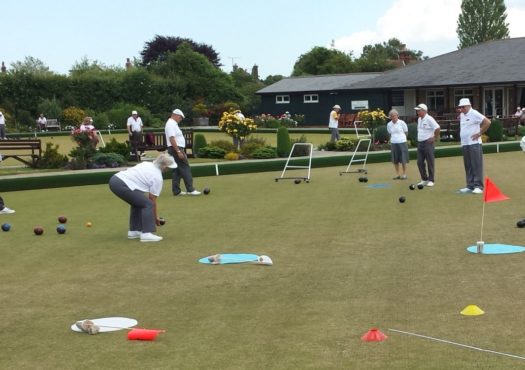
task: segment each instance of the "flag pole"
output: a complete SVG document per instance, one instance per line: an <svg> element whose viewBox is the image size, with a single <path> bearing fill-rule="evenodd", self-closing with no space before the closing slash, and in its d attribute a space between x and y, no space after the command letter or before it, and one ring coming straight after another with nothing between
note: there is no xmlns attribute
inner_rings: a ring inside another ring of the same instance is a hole
<svg viewBox="0 0 525 370"><path fill-rule="evenodd" d="M483 202L482 215L481 224L480 239L478 240L483 241L483 230L484 222L485 206L486 202L484 200Z"/></svg>

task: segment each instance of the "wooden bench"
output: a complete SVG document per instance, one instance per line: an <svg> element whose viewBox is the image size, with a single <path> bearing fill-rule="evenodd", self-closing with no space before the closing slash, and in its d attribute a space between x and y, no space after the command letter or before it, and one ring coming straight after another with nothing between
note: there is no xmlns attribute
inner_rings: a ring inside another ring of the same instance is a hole
<svg viewBox="0 0 525 370"><path fill-rule="evenodd" d="M166 138L164 133L145 132L142 136L142 141L136 148L132 148L132 157L135 159L140 160L140 152L156 150L157 151L162 152L167 150ZM182 129L186 144L185 151L187 157L192 158L194 157L193 148L193 130L191 129L186 130Z"/></svg>
<svg viewBox="0 0 525 370"><path fill-rule="evenodd" d="M0 140L0 153L3 159L13 158L31 167L35 168L41 158L41 140L33 139L10 139L6 140ZM5 153L7 152L16 152L14 153ZM29 157L30 159L25 158Z"/></svg>
<svg viewBox="0 0 525 370"><path fill-rule="evenodd" d="M59 119L47 119L46 130L52 129L56 129L57 131L61 131L61 125L58 120Z"/></svg>

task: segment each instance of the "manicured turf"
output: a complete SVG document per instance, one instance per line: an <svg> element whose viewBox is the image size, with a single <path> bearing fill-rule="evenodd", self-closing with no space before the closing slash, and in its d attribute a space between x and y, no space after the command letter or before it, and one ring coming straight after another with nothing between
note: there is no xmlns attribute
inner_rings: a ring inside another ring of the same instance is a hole
<svg viewBox="0 0 525 370"><path fill-rule="evenodd" d="M525 347L522 287L524 254L483 256L468 253L465 248L479 240L482 209L481 195L459 195L455 191L465 185L461 157L437 159L436 187L409 191L408 184L418 181L415 160L409 164L409 181L394 181L391 163L369 164L368 183L360 183L356 174L339 176L340 167L313 169L311 182L273 181L281 172L196 178L197 188L211 187L210 196L172 198L168 180L159 201L160 213L168 222L157 231L165 238L162 242L149 244L126 239L128 208L103 185L6 193L0 194L17 213L0 217L0 223L8 222L13 226L9 232L0 232L0 316L1 344L0 368L209 369L503 369L522 367L524 361L390 332L388 328L418 333L491 350L525 356ZM523 152L485 155L485 172L511 200L486 204L483 240L523 246L525 230L516 228L515 222L525 216L522 199ZM124 315L139 320L139 327L166 330L153 342L127 341L125 331L90 336L69 331L69 326L77 319ZM273 258L274 266L234 265L214 266L199 264L198 258L222 252L266 254ZM390 337L382 343L365 343L359 338L374 326ZM469 318L458 314L468 304L476 304L487 314ZM59 236L55 231L59 214L68 216L67 233ZM37 237L32 231L35 225L44 226L45 234ZM390 184L390 187L368 187L375 184ZM398 203L399 196L406 196L406 203Z"/></svg>

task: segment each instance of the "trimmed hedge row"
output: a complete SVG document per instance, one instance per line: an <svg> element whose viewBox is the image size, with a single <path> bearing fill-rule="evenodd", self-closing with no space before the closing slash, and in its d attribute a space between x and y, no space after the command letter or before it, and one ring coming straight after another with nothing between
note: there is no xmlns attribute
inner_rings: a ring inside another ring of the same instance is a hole
<svg viewBox="0 0 525 370"><path fill-rule="evenodd" d="M105 184L117 170L99 171L87 171L78 172L70 171L57 174L25 177L21 176L5 179L0 179L0 194L4 192L76 186ZM192 165L192 173L194 177L215 176L217 168L220 175L275 171L282 171L287 159L273 159L271 160L264 160L242 161ZM350 154L327 157L312 158L312 168L348 166ZM521 151L520 142L507 142L503 143L489 143L483 145L484 154L489 154L502 152ZM436 157L439 158L463 155L460 145L452 147L436 147ZM389 151L368 153L367 163L389 162L391 158ZM308 166L308 157L290 159L289 165ZM410 159L416 159L416 150L410 149ZM164 173L164 179L171 179L171 173Z"/></svg>

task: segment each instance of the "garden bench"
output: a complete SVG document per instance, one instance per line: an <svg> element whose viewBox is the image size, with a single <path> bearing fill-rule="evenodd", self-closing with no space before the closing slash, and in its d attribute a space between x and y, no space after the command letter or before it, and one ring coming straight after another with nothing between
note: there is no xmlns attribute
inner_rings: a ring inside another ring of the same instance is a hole
<svg viewBox="0 0 525 370"><path fill-rule="evenodd" d="M47 119L46 129L48 130L51 129L56 129L57 131L61 131L61 126L58 120L59 119Z"/></svg>
<svg viewBox="0 0 525 370"><path fill-rule="evenodd" d="M0 140L0 153L3 159L13 158L31 167L35 168L41 158L41 140L35 139L10 139L6 140ZM29 157L31 159L23 158L25 157ZM16 152L14 153L8 153L10 152Z"/></svg>
<svg viewBox="0 0 525 370"><path fill-rule="evenodd" d="M136 148L132 149L132 157L136 159L140 160L140 152L155 150L162 152L167 150L166 139L165 134L161 133L145 132L142 137L142 142ZM192 158L194 157L193 148L193 129L186 130L182 130L186 143L185 153L188 157Z"/></svg>

